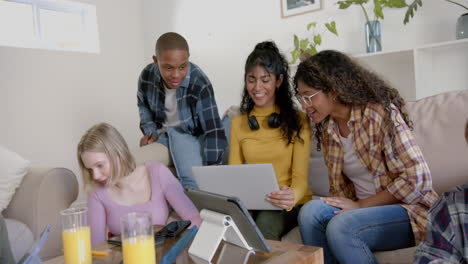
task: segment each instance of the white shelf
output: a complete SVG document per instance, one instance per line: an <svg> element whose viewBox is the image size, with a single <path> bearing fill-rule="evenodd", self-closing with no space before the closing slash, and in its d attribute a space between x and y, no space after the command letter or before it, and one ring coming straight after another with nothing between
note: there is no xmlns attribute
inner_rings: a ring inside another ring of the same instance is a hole
<svg viewBox="0 0 468 264"><path fill-rule="evenodd" d="M363 58L379 56L383 56L390 55L407 52L412 52L412 49L406 49L404 50L399 50L387 51L383 51L372 53L366 53L362 54L354 55L354 57L359 58Z"/></svg>
<svg viewBox="0 0 468 264"><path fill-rule="evenodd" d="M418 99L447 91L456 90L468 89L468 39L459 40L433 44L417 47L413 49L394 51L363 54L354 56L356 59L388 81L392 86L399 90L402 96L407 100L413 100Z"/></svg>
<svg viewBox="0 0 468 264"><path fill-rule="evenodd" d="M458 40L443 42L430 44L419 47L417 49L421 50L430 49L436 49L434 50L441 49L445 49L455 47L467 47L468 43L468 39L461 39L463 40Z"/></svg>

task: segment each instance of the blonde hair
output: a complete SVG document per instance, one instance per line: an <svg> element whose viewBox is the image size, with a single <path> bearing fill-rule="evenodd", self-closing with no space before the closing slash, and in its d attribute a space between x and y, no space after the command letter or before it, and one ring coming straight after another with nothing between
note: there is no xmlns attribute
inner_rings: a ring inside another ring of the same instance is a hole
<svg viewBox="0 0 468 264"><path fill-rule="evenodd" d="M88 129L81 139L77 147L77 156L80 169L81 170L85 187L89 191L93 190L97 185L89 171L85 166L82 160L81 155L85 152L96 152L105 153L110 162L111 172L106 186L109 187L114 185L119 179L128 175L134 170L136 166L134 158L130 152L127 143L119 132L112 126L106 123L99 123Z"/></svg>

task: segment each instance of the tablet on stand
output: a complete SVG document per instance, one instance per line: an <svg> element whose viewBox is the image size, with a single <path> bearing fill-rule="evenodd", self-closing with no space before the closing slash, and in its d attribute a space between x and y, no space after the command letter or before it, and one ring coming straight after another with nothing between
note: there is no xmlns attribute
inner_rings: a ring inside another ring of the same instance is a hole
<svg viewBox="0 0 468 264"><path fill-rule="evenodd" d="M203 221L197 234L189 250L189 254L210 262L222 240L246 249L249 251L254 251L271 252L271 248L267 243L248 211L238 198L221 195L198 190L187 190L186 193L201 213Z"/></svg>

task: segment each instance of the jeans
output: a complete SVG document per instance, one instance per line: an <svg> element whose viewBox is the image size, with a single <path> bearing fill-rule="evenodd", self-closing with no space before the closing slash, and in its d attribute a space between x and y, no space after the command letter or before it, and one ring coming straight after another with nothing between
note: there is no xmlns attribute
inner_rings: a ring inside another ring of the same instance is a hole
<svg viewBox="0 0 468 264"><path fill-rule="evenodd" d="M175 127L166 127L166 132L159 136L157 142L163 144L168 147L171 156L175 166L178 178L182 185L186 189L198 189L198 186L192 174L191 170L193 166L203 166L203 150L202 146L204 146L202 136L197 138L190 134L186 133Z"/></svg>
<svg viewBox="0 0 468 264"><path fill-rule="evenodd" d="M303 206L299 214L298 220L301 234L304 244L323 248L324 252L325 263L377 263L371 251L379 251L392 250L414 246L415 242L414 237L407 212L404 208L398 205L390 205L365 208L348 211L338 214L334 214L334 211L339 209L328 205L322 201L318 200L312 200Z"/></svg>

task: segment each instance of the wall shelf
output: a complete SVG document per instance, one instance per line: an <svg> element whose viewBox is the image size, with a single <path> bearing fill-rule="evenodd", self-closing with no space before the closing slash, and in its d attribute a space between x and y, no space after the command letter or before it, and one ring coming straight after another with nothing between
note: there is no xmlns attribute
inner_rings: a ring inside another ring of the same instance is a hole
<svg viewBox="0 0 468 264"><path fill-rule="evenodd" d="M443 92L447 91L468 89L468 39L464 39L421 46L412 49L395 51L373 53L369 54L362 54L354 56L359 61L388 81L394 87L399 90L405 100L415 100Z"/></svg>

